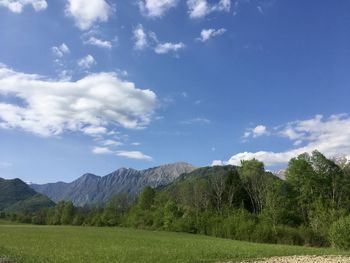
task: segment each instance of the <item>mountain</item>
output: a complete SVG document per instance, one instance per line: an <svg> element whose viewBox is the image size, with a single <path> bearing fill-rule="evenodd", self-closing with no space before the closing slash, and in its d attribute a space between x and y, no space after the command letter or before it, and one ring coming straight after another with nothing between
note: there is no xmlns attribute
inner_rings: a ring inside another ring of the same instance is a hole
<svg viewBox="0 0 350 263"><path fill-rule="evenodd" d="M38 192L48 196L54 201L57 202L61 200L72 201L77 206L83 206L87 204L101 204L106 202L114 195L124 193L134 197L146 186L157 187L165 185L170 183L177 179L181 174L193 171L196 168L189 164L181 162L181 163L168 164L144 170L140 170L121 168L107 175L102 177L89 173L85 174L76 180L70 183L59 182L57 183L51 183L42 185L32 184L31 187Z"/></svg>
<svg viewBox="0 0 350 263"><path fill-rule="evenodd" d="M13 212L32 212L36 211L41 208L50 207L56 205L50 199L43 195L38 193L30 187L25 183L19 179L7 180L0 178L0 211Z"/></svg>

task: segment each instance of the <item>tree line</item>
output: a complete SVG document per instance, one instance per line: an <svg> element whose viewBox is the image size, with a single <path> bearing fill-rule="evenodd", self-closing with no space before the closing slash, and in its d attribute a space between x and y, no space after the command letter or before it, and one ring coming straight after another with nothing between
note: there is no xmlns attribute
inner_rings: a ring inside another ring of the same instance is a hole
<svg viewBox="0 0 350 263"><path fill-rule="evenodd" d="M37 224L60 225L119 226L159 230L184 232L257 242L317 246L333 246L341 248L350 248L350 166L345 159L336 161L328 159L316 150L310 155L306 153L290 160L285 175L285 180L280 179L265 169L264 164L256 160L242 161L240 166L220 166L201 168L183 176L170 185L157 189L146 187L135 200L124 194L115 196L105 206L77 208L70 202L60 201L54 208L44 209L35 213L11 214L0 214L1 217L5 217L14 221Z"/></svg>

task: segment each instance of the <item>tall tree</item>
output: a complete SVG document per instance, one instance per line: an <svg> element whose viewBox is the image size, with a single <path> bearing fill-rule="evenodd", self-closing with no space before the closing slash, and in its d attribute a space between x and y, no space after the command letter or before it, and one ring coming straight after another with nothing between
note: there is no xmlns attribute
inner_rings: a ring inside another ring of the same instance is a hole
<svg viewBox="0 0 350 263"><path fill-rule="evenodd" d="M258 213L262 211L264 205L264 201L266 192L266 182L264 164L255 159L245 161L241 161L240 174L243 185L250 198L254 212Z"/></svg>

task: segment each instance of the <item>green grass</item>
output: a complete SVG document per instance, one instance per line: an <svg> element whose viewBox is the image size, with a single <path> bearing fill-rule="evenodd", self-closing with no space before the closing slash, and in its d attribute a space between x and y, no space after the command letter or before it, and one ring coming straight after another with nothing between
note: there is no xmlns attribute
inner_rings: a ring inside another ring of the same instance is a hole
<svg viewBox="0 0 350 263"><path fill-rule="evenodd" d="M146 231L123 228L110 228L47 226L19 225L10 225L0 224L0 258L5 256L19 263L70 262L74 263L83 262L91 262L95 263L106 262L164 262L168 263L177 262L212 262L233 261L274 256L291 255L302 255L306 254L321 255L350 254L345 252L329 249L323 249L289 246L271 245L250 243L190 234Z"/></svg>

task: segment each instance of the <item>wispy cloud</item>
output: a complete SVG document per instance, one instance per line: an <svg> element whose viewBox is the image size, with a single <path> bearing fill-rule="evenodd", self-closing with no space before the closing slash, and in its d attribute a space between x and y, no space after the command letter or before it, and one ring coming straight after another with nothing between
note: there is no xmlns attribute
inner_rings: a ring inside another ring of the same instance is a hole
<svg viewBox="0 0 350 263"><path fill-rule="evenodd" d="M183 49L185 48L185 44L181 42L177 43L172 43L168 42L166 43L159 43L155 48L155 53L160 54L166 54L170 52L176 52L181 49Z"/></svg>
<svg viewBox="0 0 350 263"><path fill-rule="evenodd" d="M135 41L134 46L136 50L146 50L144 49L149 48L153 49L156 54L160 54L175 53L180 50L185 48L186 47L184 43L180 42L176 43L168 42L163 42L159 41L157 35L153 32L148 32L148 34L140 23L139 25L135 27L133 31L133 35L134 41Z"/></svg>
<svg viewBox="0 0 350 263"><path fill-rule="evenodd" d="M60 44L62 45L57 46L53 46L52 49L53 54L58 57L61 58L66 54L70 53L70 50L68 46L64 43Z"/></svg>
<svg viewBox="0 0 350 263"><path fill-rule="evenodd" d="M134 46L136 50L141 50L145 49L148 45L148 38L146 33L142 25L140 24L134 28L133 33L134 38L135 42Z"/></svg>
<svg viewBox="0 0 350 263"><path fill-rule="evenodd" d="M225 28L215 29L212 28L208 29L204 29L202 30L199 38L196 39L202 42L205 42L209 40L214 37L219 36L225 33L226 31L226 29Z"/></svg>
<svg viewBox="0 0 350 263"><path fill-rule="evenodd" d="M92 66L96 64L96 61L93 56L89 54L89 55L86 56L80 59L79 59L77 63L80 68L84 69L88 69L92 67Z"/></svg>
<svg viewBox="0 0 350 263"><path fill-rule="evenodd" d="M189 11L188 11L191 18L201 18L213 12L229 12L231 7L231 0L221 0L219 1L215 4L209 4L207 0L187 0L187 4Z"/></svg>
<svg viewBox="0 0 350 263"><path fill-rule="evenodd" d="M150 156L146 155L139 151L120 151L116 153L117 156L124 157L126 158L140 160L151 161L154 159Z"/></svg>
<svg viewBox="0 0 350 263"><path fill-rule="evenodd" d="M87 39L89 40L84 41L85 44L88 44L102 48L109 49L113 48L111 47L113 46L111 41L104 40L97 38L93 36L91 36L91 37Z"/></svg>
<svg viewBox="0 0 350 263"><path fill-rule="evenodd" d="M189 125L196 124L209 124L212 122L209 119L205 118L195 118L187 120L181 122L181 124Z"/></svg>
<svg viewBox="0 0 350 263"><path fill-rule="evenodd" d="M107 147L94 147L92 151L92 153L100 155L101 154L109 154L114 153Z"/></svg>
<svg viewBox="0 0 350 263"><path fill-rule="evenodd" d="M120 146L124 144L121 142L109 139L102 141L102 144L106 146Z"/></svg>
<svg viewBox="0 0 350 263"><path fill-rule="evenodd" d="M169 9L176 7L179 1L180 0L139 0L138 3L142 14L149 17L160 17L164 15Z"/></svg>

